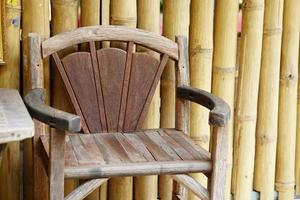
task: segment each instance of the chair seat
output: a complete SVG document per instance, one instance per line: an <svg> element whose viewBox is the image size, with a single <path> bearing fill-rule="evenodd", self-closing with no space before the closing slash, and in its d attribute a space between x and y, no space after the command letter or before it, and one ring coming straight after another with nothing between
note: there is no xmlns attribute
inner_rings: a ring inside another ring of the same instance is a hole
<svg viewBox="0 0 300 200"><path fill-rule="evenodd" d="M194 144L192 140L180 131L172 129L157 129L153 130L145 130L137 132L121 133L120 132L114 133L77 134L66 134L65 178L92 178L103 177L126 176L166 174L175 174L197 172L208 172L212 170L210 153L198 146ZM45 150L49 156L49 140L46 136L41 138Z"/></svg>

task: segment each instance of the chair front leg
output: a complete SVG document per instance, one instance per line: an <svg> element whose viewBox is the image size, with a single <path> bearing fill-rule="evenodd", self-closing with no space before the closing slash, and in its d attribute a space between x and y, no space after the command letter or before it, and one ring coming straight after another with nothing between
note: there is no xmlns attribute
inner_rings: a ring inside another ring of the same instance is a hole
<svg viewBox="0 0 300 200"><path fill-rule="evenodd" d="M228 132L228 128L226 124L225 126L217 127L218 126L213 127L212 142L212 150L211 154L212 158L213 166L210 183L210 199L213 200L225 200L226 186L226 179L228 163L227 164L228 150L228 145L229 141Z"/></svg>
<svg viewBox="0 0 300 200"><path fill-rule="evenodd" d="M50 200L63 200L64 198L64 176L65 154L65 131L58 130L56 129L52 129L50 135L50 149L49 170L49 184Z"/></svg>

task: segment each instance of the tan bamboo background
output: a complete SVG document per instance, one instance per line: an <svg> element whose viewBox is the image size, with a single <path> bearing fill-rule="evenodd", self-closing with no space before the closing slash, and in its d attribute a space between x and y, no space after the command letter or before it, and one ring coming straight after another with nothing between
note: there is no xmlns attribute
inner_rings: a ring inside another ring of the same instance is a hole
<svg viewBox="0 0 300 200"><path fill-rule="evenodd" d="M298 79L298 73L300 65L299 53L300 21L300 0L163 0L163 8L160 7L160 0L0 0L1 20L4 37L5 58L6 64L0 67L0 87L15 88L25 95L29 88L27 36L29 32L38 32L44 40L55 34L82 26L102 24L110 24L135 27L162 34L174 40L176 35L186 35L189 39L190 82L192 86L210 91L226 100L232 110L232 116L229 127L230 141L226 199L249 200L258 197L263 200L271 200L277 197L281 200L289 200L300 194L300 89ZM88 200L170 200L179 194L181 199L196 200L195 196L173 182L169 176L148 176L144 177L132 177L114 178L86 198ZM4 154L4 158L0 166L0 200L33 200L32 179L32 141L28 140L21 143L10 143ZM152 102L144 128L175 127L175 78L174 63L169 62L165 70ZM68 98L55 68L50 66L49 60L44 60L45 86L49 95L47 102L61 109L72 111ZM209 149L210 131L207 121L208 112L199 106L191 104L190 135L197 144ZM79 185L81 180L67 180L65 186L66 194ZM193 174L203 185L207 184L206 176L199 174ZM242 32L238 32L238 19L242 14ZM39 199L47 199L47 191ZM137 51L146 51L137 46ZM102 45L108 47L109 42ZM71 48L66 51L75 51Z"/></svg>

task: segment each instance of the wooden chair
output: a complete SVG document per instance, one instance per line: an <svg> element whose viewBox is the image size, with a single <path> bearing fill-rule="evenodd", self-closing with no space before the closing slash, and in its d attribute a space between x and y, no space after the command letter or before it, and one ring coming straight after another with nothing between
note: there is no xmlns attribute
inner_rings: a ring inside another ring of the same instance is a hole
<svg viewBox="0 0 300 200"><path fill-rule="evenodd" d="M57 130L51 132L50 137L44 136L37 133L35 141L40 140L42 145L40 156L48 170L50 199L55 200L64 199L64 185L64 178L75 178L88 180L65 198L66 199L81 199L91 192L111 177L171 174L175 180L191 190L202 199L208 199L219 200L224 199L225 187L227 147L228 140L226 127L230 114L230 109L224 101L207 92L189 87L188 78L188 51L186 37L177 37L175 42L156 34L137 29L117 26L95 26L81 28L53 36L40 44L38 34L29 34L31 68L33 88L25 98L26 105L34 118L51 126ZM145 118L150 102L165 66L169 59L176 61L176 128L168 129L143 130L140 128ZM42 70L42 60L51 55L66 87L76 115L57 110L44 104L41 74ZM197 103L210 109L209 122L213 127L211 153L194 144L188 136L189 112L189 101ZM209 192L186 173L201 172L207 175L210 180ZM96 49L100 41L114 41L126 43L125 50L114 48ZM135 45L143 46L160 54L160 59L145 53L135 52ZM62 56L57 52L77 44L85 49Z"/></svg>

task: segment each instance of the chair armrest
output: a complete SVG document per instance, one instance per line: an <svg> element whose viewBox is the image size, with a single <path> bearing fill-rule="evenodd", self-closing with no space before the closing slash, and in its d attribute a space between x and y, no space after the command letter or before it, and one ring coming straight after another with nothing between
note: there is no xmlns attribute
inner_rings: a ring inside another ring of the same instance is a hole
<svg viewBox="0 0 300 200"><path fill-rule="evenodd" d="M33 89L25 96L24 101L27 108L32 117L37 119L38 120L58 129L67 131L72 132L79 132L81 129L80 117L76 115L65 112L54 108L49 106L44 103L45 96L45 92L44 89L38 88L37 89Z"/></svg>
<svg viewBox="0 0 300 200"><path fill-rule="evenodd" d="M199 104L209 109L210 109L209 118L209 122L211 125L218 126L222 126L226 125L230 118L230 108L228 104L225 101L218 97L210 93L203 90L194 88L187 86L181 86L177 87L177 97L191 101Z"/></svg>

